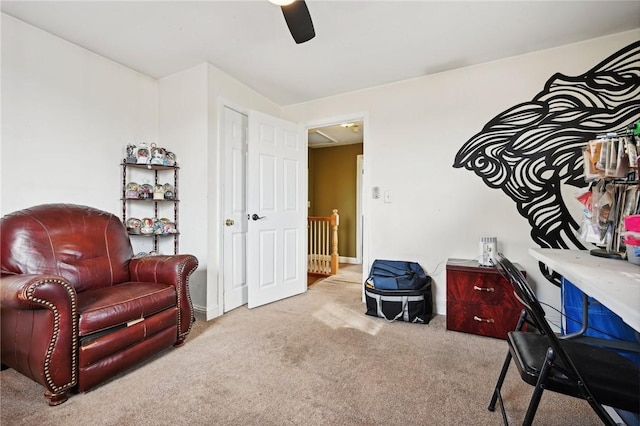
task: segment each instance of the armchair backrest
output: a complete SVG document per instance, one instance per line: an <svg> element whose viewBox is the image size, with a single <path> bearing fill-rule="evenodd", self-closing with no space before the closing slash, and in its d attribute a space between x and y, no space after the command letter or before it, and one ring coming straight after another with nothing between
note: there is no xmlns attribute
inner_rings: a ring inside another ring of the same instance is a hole
<svg viewBox="0 0 640 426"><path fill-rule="evenodd" d="M133 253L128 234L122 222L113 214L89 207L69 204L45 204L14 212L3 217L0 223L0 244L1 274L42 274L62 276L73 285L77 292L109 286L129 280L129 270L128 265Z"/></svg>

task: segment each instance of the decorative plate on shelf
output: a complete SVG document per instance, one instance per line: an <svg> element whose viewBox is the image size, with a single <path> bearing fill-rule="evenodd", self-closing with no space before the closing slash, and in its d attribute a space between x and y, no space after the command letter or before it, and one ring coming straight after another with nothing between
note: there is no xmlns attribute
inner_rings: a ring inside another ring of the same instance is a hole
<svg viewBox="0 0 640 426"><path fill-rule="evenodd" d="M141 233L144 234L153 234L154 231L153 226L154 221L150 218L144 218L142 219L141 228Z"/></svg>
<svg viewBox="0 0 640 426"><path fill-rule="evenodd" d="M164 161L165 165L170 166L175 166L176 164L176 156L173 152L167 151L165 155Z"/></svg>
<svg viewBox="0 0 640 426"><path fill-rule="evenodd" d="M142 143L137 147L136 156L137 160L136 163L139 164L148 164L150 160L150 154L148 146L144 143Z"/></svg>
<svg viewBox="0 0 640 426"><path fill-rule="evenodd" d="M126 227L129 233L132 234L140 234L141 232L141 228L142 222L140 219L134 218L133 217L126 220Z"/></svg>
<svg viewBox="0 0 640 426"><path fill-rule="evenodd" d="M126 188L125 197L128 199L137 199L139 198L139 194L138 189L139 191L139 185L135 182L130 182L126 184Z"/></svg>
<svg viewBox="0 0 640 426"><path fill-rule="evenodd" d="M161 218L159 219L160 225L160 229L159 233L156 229L155 233L161 234L163 235L172 234L176 233L175 224L176 223L171 222L170 219L166 218Z"/></svg>
<svg viewBox="0 0 640 426"><path fill-rule="evenodd" d="M153 196L153 186L150 184L146 183L141 185L140 186L140 191L139 189L140 194L140 198L145 199L151 199Z"/></svg>
<svg viewBox="0 0 640 426"><path fill-rule="evenodd" d="M164 190L164 186L160 184L156 184L154 187L153 194L153 199L156 200L164 200L164 195L165 191Z"/></svg>
<svg viewBox="0 0 640 426"><path fill-rule="evenodd" d="M152 145L151 152L151 164L164 165L165 155L166 155L166 151L164 148L158 147L154 144L152 142L151 147Z"/></svg>

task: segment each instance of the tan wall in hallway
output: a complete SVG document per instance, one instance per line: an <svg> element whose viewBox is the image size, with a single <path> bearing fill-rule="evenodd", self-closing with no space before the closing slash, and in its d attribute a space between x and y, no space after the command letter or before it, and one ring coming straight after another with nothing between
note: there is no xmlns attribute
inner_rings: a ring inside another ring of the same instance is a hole
<svg viewBox="0 0 640 426"><path fill-rule="evenodd" d="M338 252L340 256L356 258L356 212L357 156L363 154L363 143L325 148L309 149L309 196L310 206L308 215L313 216L330 216L334 208L338 209L340 217Z"/></svg>

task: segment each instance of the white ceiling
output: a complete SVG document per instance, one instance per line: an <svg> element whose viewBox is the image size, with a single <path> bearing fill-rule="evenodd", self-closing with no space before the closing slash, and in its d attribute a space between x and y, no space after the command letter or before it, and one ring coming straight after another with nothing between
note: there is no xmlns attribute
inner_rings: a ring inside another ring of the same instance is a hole
<svg viewBox="0 0 640 426"><path fill-rule="evenodd" d="M355 121L353 122L348 122L336 125L308 129L308 144L309 148L323 148L341 145L346 145L359 143L363 143L363 121Z"/></svg>
<svg viewBox="0 0 640 426"><path fill-rule="evenodd" d="M624 31L640 27L640 1L405 1L307 1L317 36L307 43L296 45L290 35L279 7L265 1L1 1L1 11L149 76L161 78L205 62L211 63L275 102L284 106L410 78L417 77Z"/></svg>

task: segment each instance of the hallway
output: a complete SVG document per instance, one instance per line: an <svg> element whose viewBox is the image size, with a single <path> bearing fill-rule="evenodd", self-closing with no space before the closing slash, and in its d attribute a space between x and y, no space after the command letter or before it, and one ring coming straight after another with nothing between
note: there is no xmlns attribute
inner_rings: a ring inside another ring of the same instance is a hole
<svg viewBox="0 0 640 426"><path fill-rule="evenodd" d="M320 280L327 278L331 278L336 279L341 281L354 282L361 282L364 280L360 278L362 275L362 264L341 263L339 266L339 270L337 275L333 276L328 276L313 274L308 274L308 279L307 283L309 287L310 286Z"/></svg>

